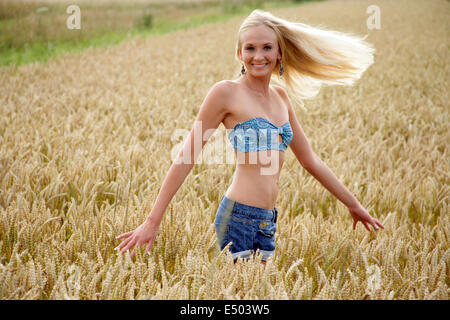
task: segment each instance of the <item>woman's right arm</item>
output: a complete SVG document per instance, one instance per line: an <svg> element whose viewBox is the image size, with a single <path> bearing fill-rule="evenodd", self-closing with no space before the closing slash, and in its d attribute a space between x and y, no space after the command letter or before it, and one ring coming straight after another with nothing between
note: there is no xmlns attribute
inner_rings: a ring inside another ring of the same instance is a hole
<svg viewBox="0 0 450 320"><path fill-rule="evenodd" d="M162 220L165 211L171 200L178 190L193 167L197 158L203 147L225 117L228 111L227 105L227 99L230 89L227 81L220 81L212 86L205 98L201 106L198 114L191 131L186 139L182 148L176 159L173 162L163 182L153 207L143 224L133 231L119 235L116 239L127 238L115 250L121 249L121 253L125 252L135 245L139 246L147 243L147 252L149 252L157 233L158 228ZM134 257L135 247L130 257Z"/></svg>
<svg viewBox="0 0 450 320"><path fill-rule="evenodd" d="M200 152L213 132L220 124L224 118L227 112L225 101L226 95L226 84L218 82L212 87L205 98L192 128L184 143L183 147L177 157L172 164L163 182L153 208L147 218L157 224L160 224L164 213L171 200L178 190L193 167L198 157ZM208 129L209 131L205 134Z"/></svg>

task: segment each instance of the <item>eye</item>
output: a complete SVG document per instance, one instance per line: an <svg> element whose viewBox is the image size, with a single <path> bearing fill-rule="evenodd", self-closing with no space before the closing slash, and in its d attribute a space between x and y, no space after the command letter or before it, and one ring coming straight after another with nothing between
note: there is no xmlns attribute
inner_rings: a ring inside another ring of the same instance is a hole
<svg viewBox="0 0 450 320"><path fill-rule="evenodd" d="M268 48L268 50L271 50L273 48L270 46L265 46L264 49ZM251 47L247 47L246 50L252 50L255 48Z"/></svg>

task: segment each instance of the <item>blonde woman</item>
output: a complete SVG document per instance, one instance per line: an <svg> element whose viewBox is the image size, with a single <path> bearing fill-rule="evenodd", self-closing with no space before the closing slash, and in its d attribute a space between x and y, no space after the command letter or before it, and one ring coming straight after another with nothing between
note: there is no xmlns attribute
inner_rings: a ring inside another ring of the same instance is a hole
<svg viewBox="0 0 450 320"><path fill-rule="evenodd" d="M221 81L213 85L203 102L193 127L178 156L168 171L151 212L143 223L135 230L119 235L116 239L125 239L116 249L123 253L132 248L131 257L135 254L136 247L144 245L149 254L166 208L194 165L197 157L213 131L222 123L226 128L237 159L236 168L232 182L219 204L214 223L219 245L222 250L231 242L229 248L235 262L237 258L247 258L259 252L263 263L275 252L275 235L278 211L275 205L279 188L279 178L287 147L291 149L301 165L339 200L346 205L353 220L353 230L359 220L369 232L371 226L376 230L384 227L377 219L373 218L346 187L341 183L327 166L313 151L297 119L286 90L298 101L314 98L322 84L352 84L373 62L373 49L361 38L287 21L262 10L254 10L244 21L239 30L235 56L242 67L238 79ZM280 85L269 84L273 80Z"/></svg>

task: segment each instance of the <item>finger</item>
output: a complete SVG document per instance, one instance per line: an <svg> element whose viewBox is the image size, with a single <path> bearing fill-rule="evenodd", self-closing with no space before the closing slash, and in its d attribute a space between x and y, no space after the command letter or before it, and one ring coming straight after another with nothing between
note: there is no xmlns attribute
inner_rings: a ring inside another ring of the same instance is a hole
<svg viewBox="0 0 450 320"><path fill-rule="evenodd" d="M133 249L130 255L131 260L134 256L136 251L137 245L136 245Z"/></svg>
<svg viewBox="0 0 450 320"><path fill-rule="evenodd" d="M151 239L150 241L149 239L147 246L146 245L146 250L147 254L150 254L150 251L152 247L153 243L153 239Z"/></svg>
<svg viewBox="0 0 450 320"><path fill-rule="evenodd" d="M121 253L124 253L125 252L132 247L135 243L135 239L133 238L121 251Z"/></svg>
<svg viewBox="0 0 450 320"><path fill-rule="evenodd" d="M357 222L357 220L354 220L353 225L353 230L355 230Z"/></svg>
<svg viewBox="0 0 450 320"><path fill-rule="evenodd" d="M134 238L130 237L126 239L120 244L114 249L116 250L120 250L130 242L130 241Z"/></svg>
<svg viewBox="0 0 450 320"><path fill-rule="evenodd" d="M134 248L131 253L130 258L133 258L136 252L136 249L142 245L142 241L141 240L137 240L136 243L136 244Z"/></svg>
<svg viewBox="0 0 450 320"><path fill-rule="evenodd" d="M377 220L376 219L376 224L383 229L384 229L384 226Z"/></svg>
<svg viewBox="0 0 450 320"><path fill-rule="evenodd" d="M135 231L131 231L124 233L119 235L119 236L116 237L116 239L120 239L126 237L127 237L133 233Z"/></svg>
<svg viewBox="0 0 450 320"><path fill-rule="evenodd" d="M374 230L378 231L379 227L377 226L376 222L372 222L371 226L372 225L374 229Z"/></svg>
<svg viewBox="0 0 450 320"><path fill-rule="evenodd" d="M370 227L369 229L368 224L366 221L362 221L363 224L368 231L370 231Z"/></svg>
<svg viewBox="0 0 450 320"><path fill-rule="evenodd" d="M379 228L377 224L376 223L376 219L371 219L371 221L369 223L375 231L378 231Z"/></svg>

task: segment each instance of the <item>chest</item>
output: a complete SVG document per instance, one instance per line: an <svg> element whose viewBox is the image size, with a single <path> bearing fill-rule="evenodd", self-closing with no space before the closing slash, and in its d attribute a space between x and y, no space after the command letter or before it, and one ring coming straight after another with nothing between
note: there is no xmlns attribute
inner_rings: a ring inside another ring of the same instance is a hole
<svg viewBox="0 0 450 320"><path fill-rule="evenodd" d="M240 123L256 118L264 118L274 125L279 127L285 125L289 120L289 116L287 107L280 97L274 93L268 98L263 98L257 97L247 94L236 94L231 100L229 107L229 112L223 121L223 123L226 129L232 129Z"/></svg>

